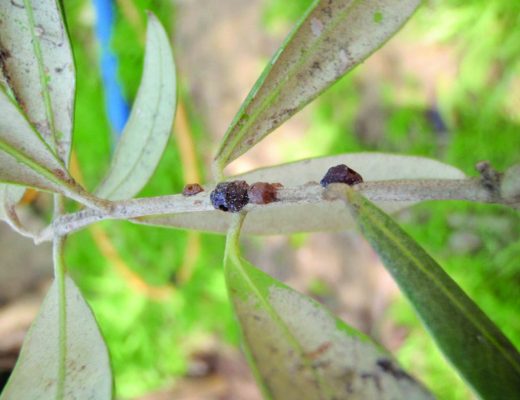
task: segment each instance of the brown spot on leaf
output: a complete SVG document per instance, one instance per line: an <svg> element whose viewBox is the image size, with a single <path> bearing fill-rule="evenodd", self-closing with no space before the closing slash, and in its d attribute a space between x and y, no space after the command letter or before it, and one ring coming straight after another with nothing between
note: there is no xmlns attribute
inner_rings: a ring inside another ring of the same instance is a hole
<svg viewBox="0 0 520 400"><path fill-rule="evenodd" d="M0 48L0 61L3 61L10 57L12 57L11 56L10 52L6 49L4 48Z"/></svg>
<svg viewBox="0 0 520 400"><path fill-rule="evenodd" d="M75 184L75 182L67 173L67 172L61 169L53 169L52 171L53 173L57 178L70 184Z"/></svg>
<svg viewBox="0 0 520 400"><path fill-rule="evenodd" d="M316 349L311 352L306 353L305 356L312 360L319 358L322 355L328 350L331 348L332 344L331 342L324 342Z"/></svg>
<svg viewBox="0 0 520 400"><path fill-rule="evenodd" d="M185 196L193 196L203 191L205 191L204 190L200 184L196 183L191 183L193 184L186 184L183 189L182 194Z"/></svg>

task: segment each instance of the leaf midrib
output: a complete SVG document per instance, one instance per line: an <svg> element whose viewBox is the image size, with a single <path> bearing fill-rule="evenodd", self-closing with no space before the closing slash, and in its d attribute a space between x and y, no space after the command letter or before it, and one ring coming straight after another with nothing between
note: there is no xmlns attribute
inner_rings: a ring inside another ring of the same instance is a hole
<svg viewBox="0 0 520 400"><path fill-rule="evenodd" d="M40 40L34 31L35 23L32 5L30 0L24 0L24 3L27 17L29 21L29 29L32 41L34 54L37 61L39 78L42 89L41 93L45 107L46 116L49 123L50 131L50 139L57 155L58 153L58 142L53 111L52 106L52 102L50 97L49 88L46 77L43 57L40 45Z"/></svg>
<svg viewBox="0 0 520 400"><path fill-rule="evenodd" d="M2 150L7 154L14 158L17 161L25 165L35 172L49 181L55 184L59 187L65 187L65 182L58 179L55 174L50 171L39 164L31 158L0 138L0 150Z"/></svg>

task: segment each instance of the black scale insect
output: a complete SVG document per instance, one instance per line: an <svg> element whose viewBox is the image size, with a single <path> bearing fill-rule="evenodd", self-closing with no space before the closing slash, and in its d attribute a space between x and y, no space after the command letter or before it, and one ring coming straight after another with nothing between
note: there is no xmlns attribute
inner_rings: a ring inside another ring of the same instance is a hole
<svg viewBox="0 0 520 400"><path fill-rule="evenodd" d="M219 183L211 193L210 198L212 205L217 209L224 211L235 212L239 212L243 207L249 203L249 199L248 192L249 186L246 181L236 180L238 181L225 182Z"/></svg>
<svg viewBox="0 0 520 400"><path fill-rule="evenodd" d="M344 183L351 186L363 182L362 176L358 173L344 164L340 164L329 169L323 178L320 182L321 186L326 187L332 183Z"/></svg>

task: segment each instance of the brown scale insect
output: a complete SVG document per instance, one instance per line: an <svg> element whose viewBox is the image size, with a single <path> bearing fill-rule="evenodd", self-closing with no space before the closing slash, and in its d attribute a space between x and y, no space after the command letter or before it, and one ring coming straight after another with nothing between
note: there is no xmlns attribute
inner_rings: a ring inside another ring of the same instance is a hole
<svg viewBox="0 0 520 400"><path fill-rule="evenodd" d="M277 201L277 190L283 187L283 185L279 183L274 183L272 184L264 182L256 182L250 186L248 192L249 202L255 204L268 204Z"/></svg>
<svg viewBox="0 0 520 400"><path fill-rule="evenodd" d="M334 166L328 169L328 171L320 182L321 186L326 187L332 183L344 183L351 186L363 182L362 176L358 173L344 164L339 164L341 165Z"/></svg>
<svg viewBox="0 0 520 400"><path fill-rule="evenodd" d="M200 184L196 183L191 183L193 184L186 184L183 189L182 194L185 196L193 196L203 191L205 191L204 190Z"/></svg>

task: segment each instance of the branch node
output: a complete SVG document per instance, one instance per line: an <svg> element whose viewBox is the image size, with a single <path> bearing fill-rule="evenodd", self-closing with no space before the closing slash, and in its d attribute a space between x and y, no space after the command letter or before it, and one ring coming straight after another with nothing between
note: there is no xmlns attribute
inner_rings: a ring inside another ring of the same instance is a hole
<svg viewBox="0 0 520 400"><path fill-rule="evenodd" d="M495 198L501 198L500 191L501 182L503 174L495 170L491 165L489 161L479 161L475 166L476 170L480 173L480 180L483 187Z"/></svg>

